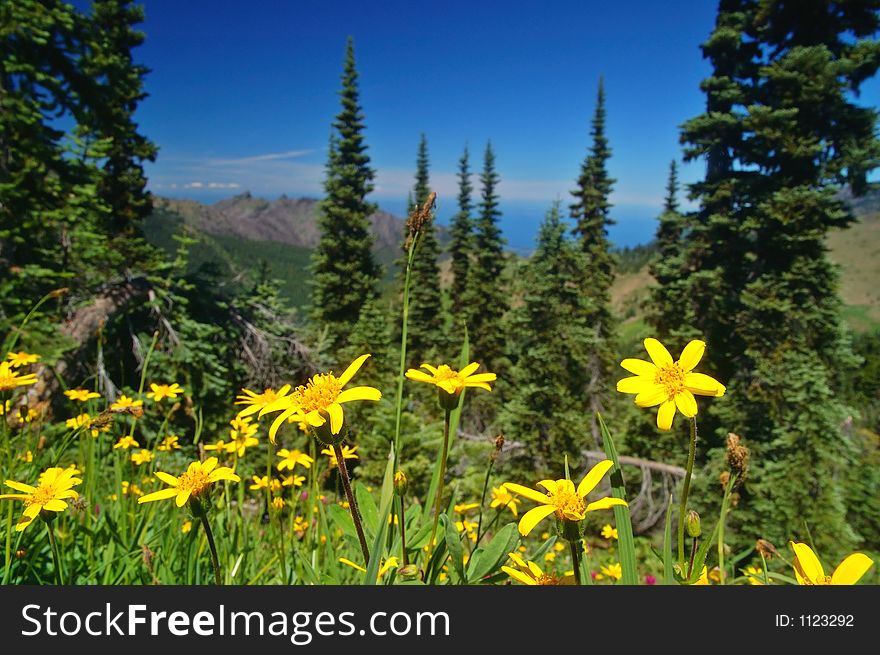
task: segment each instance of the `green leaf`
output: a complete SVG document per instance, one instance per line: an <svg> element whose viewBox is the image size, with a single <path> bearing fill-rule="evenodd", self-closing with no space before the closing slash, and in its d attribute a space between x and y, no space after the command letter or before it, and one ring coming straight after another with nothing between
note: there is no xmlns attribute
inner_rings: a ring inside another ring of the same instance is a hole
<svg viewBox="0 0 880 655"><path fill-rule="evenodd" d="M515 550L519 542L519 536L516 523L511 522L500 529L489 543L484 548L480 557L476 559L472 557L468 564L467 579L471 582L479 582L482 578L496 570L508 558L508 553Z"/></svg>
<svg viewBox="0 0 880 655"><path fill-rule="evenodd" d="M351 516L349 511L337 504L332 504L327 506L326 511L330 518L338 528L342 529L345 535L351 537L357 544L358 540L357 533Z"/></svg>
<svg viewBox="0 0 880 655"><path fill-rule="evenodd" d="M671 524L672 508L672 495L670 492L664 530L663 550L664 584L669 585L675 585L677 582L674 573L673 562Z"/></svg>
<svg viewBox="0 0 880 655"><path fill-rule="evenodd" d="M387 530L394 496L393 489L394 463L394 448L392 444L388 456L380 494L380 504L378 512L378 527L370 553L370 560L367 566L364 583L371 586L376 584L381 561L384 554L385 535Z"/></svg>
<svg viewBox="0 0 880 655"><path fill-rule="evenodd" d="M378 521L378 509L372 495L362 483L358 482L354 484L354 494L357 501L367 538L373 537L376 533Z"/></svg>
<svg viewBox="0 0 880 655"><path fill-rule="evenodd" d="M716 524L710 537L703 540L698 549L694 559L693 569L690 572L688 583L693 584L698 580L703 567L706 561L709 549L716 540L720 524L720 520Z"/></svg>
<svg viewBox="0 0 880 655"><path fill-rule="evenodd" d="M613 510L618 531L619 553L622 570L621 584L630 585L638 585L638 571L636 561L634 540L630 515L628 506L615 506ZM614 464L610 472L610 479L613 497L626 500L625 485L616 449L609 431L598 411L597 416L603 439L604 448L606 455Z"/></svg>
<svg viewBox="0 0 880 655"><path fill-rule="evenodd" d="M464 570L463 551L461 541L461 537L457 532L453 521L449 518L447 514L443 514L438 518L444 529L446 542L453 566L461 581L465 583L466 579Z"/></svg>

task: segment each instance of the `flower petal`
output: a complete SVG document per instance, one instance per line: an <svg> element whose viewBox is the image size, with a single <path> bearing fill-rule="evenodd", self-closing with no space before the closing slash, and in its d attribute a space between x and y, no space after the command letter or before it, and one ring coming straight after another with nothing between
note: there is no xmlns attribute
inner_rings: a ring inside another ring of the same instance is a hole
<svg viewBox="0 0 880 655"><path fill-rule="evenodd" d="M870 568L874 562L867 556L862 553L853 553L844 559L832 574L831 585L854 585Z"/></svg>
<svg viewBox="0 0 880 655"><path fill-rule="evenodd" d="M657 367L662 368L673 364L673 360L671 355L667 349L656 339L648 337L644 341L644 345L651 359Z"/></svg>
<svg viewBox="0 0 880 655"><path fill-rule="evenodd" d="M502 565L501 569L511 577L523 584L533 586L537 584L535 580L526 574L516 569Z"/></svg>
<svg viewBox="0 0 880 655"><path fill-rule="evenodd" d="M643 391L636 396L635 401L636 405L643 408L655 406L669 400L669 393L664 385L654 384L651 388Z"/></svg>
<svg viewBox="0 0 880 655"><path fill-rule="evenodd" d="M190 489L185 490L181 490L177 493L176 502L177 507L182 507L186 504L192 494Z"/></svg>
<svg viewBox="0 0 880 655"><path fill-rule="evenodd" d="M470 388L479 388L491 392L492 390L489 384L485 382L475 381L468 379L464 384L465 387Z"/></svg>
<svg viewBox="0 0 880 655"><path fill-rule="evenodd" d="M434 384L436 379L434 377L416 369L410 369L406 371L405 376L406 377L413 380L418 381Z"/></svg>
<svg viewBox="0 0 880 655"><path fill-rule="evenodd" d="M218 457L210 457L205 460L201 465L201 472L207 475L217 467L218 463Z"/></svg>
<svg viewBox="0 0 880 655"><path fill-rule="evenodd" d="M801 543L789 542L795 554L794 568L799 577L799 582L803 579L812 583L825 577L824 568L812 549L806 543Z"/></svg>
<svg viewBox="0 0 880 655"><path fill-rule="evenodd" d="M724 395L726 388L719 382L713 378L704 374L689 372L684 377L684 387L695 394L707 396L720 397Z"/></svg>
<svg viewBox="0 0 880 655"><path fill-rule="evenodd" d="M236 482L240 482L240 478L230 467L220 467L211 472L211 473L208 477L209 482L214 483L223 480L228 480Z"/></svg>
<svg viewBox="0 0 880 655"><path fill-rule="evenodd" d="M605 475L613 466L613 461L606 459L597 463L585 476L579 484L577 488L577 494L582 498L591 492Z"/></svg>
<svg viewBox="0 0 880 655"><path fill-rule="evenodd" d="M429 371L433 376L436 376L438 372L437 368L429 364L425 363L424 363L419 366Z"/></svg>
<svg viewBox="0 0 880 655"><path fill-rule="evenodd" d="M542 480L537 483L537 485L542 487L547 490L548 493L553 494L557 493L558 485L555 480L547 480Z"/></svg>
<svg viewBox="0 0 880 655"><path fill-rule="evenodd" d="M345 385L358 371L370 355L371 354L364 354L353 361L338 379L340 387Z"/></svg>
<svg viewBox="0 0 880 655"><path fill-rule="evenodd" d="M610 497L606 497L588 504L585 509L585 512L591 512L593 511L609 509L615 506L627 506L627 502L621 499Z"/></svg>
<svg viewBox="0 0 880 655"><path fill-rule="evenodd" d="M519 531L522 536L527 536L538 523L555 511L555 507L551 505L540 505L525 513L520 520L519 525Z"/></svg>
<svg viewBox="0 0 880 655"><path fill-rule="evenodd" d="M497 375L494 373L479 373L467 377L466 383L475 382L491 382L497 380Z"/></svg>
<svg viewBox="0 0 880 655"><path fill-rule="evenodd" d="M689 372L698 365L705 351L706 346L705 342L698 340L691 340L685 347L682 352L678 362L680 366L685 372Z"/></svg>
<svg viewBox="0 0 880 655"><path fill-rule="evenodd" d="M56 512L60 512L67 508L68 504L64 501L56 498L55 499L51 499L42 506L46 510Z"/></svg>
<svg viewBox="0 0 880 655"><path fill-rule="evenodd" d="M514 483L507 483L506 486L509 491L539 503L545 504L550 500L547 496L536 490Z"/></svg>
<svg viewBox="0 0 880 655"><path fill-rule="evenodd" d="M697 413L698 410L695 398L691 392L686 390L683 390L676 394L674 401L677 408L685 417L690 418L694 417Z"/></svg>
<svg viewBox="0 0 880 655"><path fill-rule="evenodd" d="M154 501L167 499L176 496L178 492L176 488L166 488L140 497L138 497L138 503L140 504Z"/></svg>
<svg viewBox="0 0 880 655"><path fill-rule="evenodd" d="M178 479L175 477L167 473L159 471L155 471L155 476L167 484L171 485L172 487L176 487L178 483Z"/></svg>
<svg viewBox="0 0 880 655"><path fill-rule="evenodd" d="M653 364L644 360L632 358L627 358L620 362L621 367L630 372L638 376L644 376L653 378L657 372L657 367Z"/></svg>
<svg viewBox="0 0 880 655"><path fill-rule="evenodd" d="M36 492L38 488L29 485L11 480L6 480L5 485L15 490L28 494L32 494Z"/></svg>
<svg viewBox="0 0 880 655"><path fill-rule="evenodd" d="M478 362L472 362L459 371L460 377L465 378L471 375L476 372L480 365Z"/></svg>
<svg viewBox="0 0 880 655"><path fill-rule="evenodd" d="M381 399L382 395L380 390L369 386L359 386L344 390L337 396L336 403L342 403L360 400L366 400L377 401Z"/></svg>
<svg viewBox="0 0 880 655"><path fill-rule="evenodd" d="M289 416L293 415L296 411L292 408L289 408L277 416L271 425L269 431L269 437L272 444L276 444L276 434L280 427Z"/></svg>
<svg viewBox="0 0 880 655"><path fill-rule="evenodd" d="M337 403L332 403L326 407L330 418L330 425L331 433L335 435L339 434L343 423L344 415L342 406Z"/></svg>
<svg viewBox="0 0 880 655"><path fill-rule="evenodd" d="M657 422L658 428L662 431L670 431L675 413L676 405L674 401L668 400L666 402L662 403L658 411L657 418Z"/></svg>
<svg viewBox="0 0 880 655"><path fill-rule="evenodd" d="M623 393L639 394L651 390L656 386L653 378L642 376L626 377L618 381L616 387L616 391ZM665 388L664 395L665 397Z"/></svg>

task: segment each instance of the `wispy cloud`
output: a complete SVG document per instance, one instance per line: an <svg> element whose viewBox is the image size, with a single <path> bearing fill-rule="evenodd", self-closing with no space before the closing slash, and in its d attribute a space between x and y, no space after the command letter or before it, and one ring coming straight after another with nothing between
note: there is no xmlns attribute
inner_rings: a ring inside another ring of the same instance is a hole
<svg viewBox="0 0 880 655"><path fill-rule="evenodd" d="M313 153L315 150L304 149L299 150L292 150L275 153L269 153L236 158L210 159L205 159L204 164L212 166L225 166L229 165L233 166L261 162L285 160L293 159L303 157Z"/></svg>

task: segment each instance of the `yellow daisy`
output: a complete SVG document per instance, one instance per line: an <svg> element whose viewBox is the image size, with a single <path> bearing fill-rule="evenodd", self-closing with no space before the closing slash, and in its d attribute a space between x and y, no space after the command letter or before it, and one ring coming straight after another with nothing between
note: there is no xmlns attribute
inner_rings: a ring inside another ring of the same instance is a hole
<svg viewBox="0 0 880 655"><path fill-rule="evenodd" d="M503 484L498 487L493 487L491 491L492 500L490 506L492 508L509 509L515 518L518 516L518 509L519 499L512 495L508 489L506 484Z"/></svg>
<svg viewBox="0 0 880 655"><path fill-rule="evenodd" d="M259 394L246 388L242 388L242 393L237 396L234 404L241 405L247 406L239 412L239 416L247 416L261 410L271 404L288 395L292 385L285 384L277 391L270 388L265 388L263 393Z"/></svg>
<svg viewBox="0 0 880 655"><path fill-rule="evenodd" d="M420 366L429 373L414 369L406 370L405 376L411 380L423 382L434 385L438 388L438 397L441 407L448 410L453 409L457 405L461 392L466 388L478 388L492 392L489 383L496 380L496 373L476 373L480 365L478 362L472 362L459 371L454 370L448 364L442 364L437 367L424 363Z"/></svg>
<svg viewBox="0 0 880 655"><path fill-rule="evenodd" d="M16 352L18 353L9 352L7 355L7 359L12 368L17 368L30 364L35 363L40 359L40 355L28 353L23 351Z"/></svg>
<svg viewBox="0 0 880 655"><path fill-rule="evenodd" d="M666 348L657 339L645 338L644 345L652 362L636 359L624 359L620 366L635 376L622 379L617 384L617 392L636 394L635 404L645 408L659 405L657 424L660 430L669 431L677 408L688 419L697 415L697 404L694 395L722 397L726 390L725 386L708 375L693 372L705 352L706 344L699 340L692 340L685 347L678 361L674 361Z"/></svg>
<svg viewBox="0 0 880 655"><path fill-rule="evenodd" d="M20 386L32 385L36 383L36 374L31 374L19 375L13 371L9 362L0 362L0 391L8 391Z"/></svg>
<svg viewBox="0 0 880 655"><path fill-rule="evenodd" d="M211 485L219 481L224 480L239 482L241 478L228 467L217 467L218 461L216 457L210 457L203 462L195 461L190 464L186 472L177 477L159 471L155 472L156 477L170 486L166 488L138 498L138 504L167 499L174 498L177 506L182 507L192 498L198 499L203 495L210 491Z"/></svg>
<svg viewBox="0 0 880 655"><path fill-rule="evenodd" d="M179 444L179 437L176 435L170 435L165 437L162 441L158 446L158 451L168 452L182 448Z"/></svg>
<svg viewBox="0 0 880 655"><path fill-rule="evenodd" d="M163 400L165 398L176 399L178 395L183 393L184 389L177 383L158 385L160 384L151 383L150 387L151 391L146 394L148 398L150 398L156 402Z"/></svg>
<svg viewBox="0 0 880 655"><path fill-rule="evenodd" d="M867 556L862 553L854 553L848 556L841 562L830 576L825 575L824 568L813 550L807 544L790 541L790 545L795 554L794 567L795 575L799 585L854 585L870 568L874 562Z"/></svg>
<svg viewBox="0 0 880 655"><path fill-rule="evenodd" d="M10 480L5 480L5 485L21 493L0 495L0 499L24 500L25 509L16 526L16 531L21 532L38 516L50 517L43 512L63 512L69 504L65 500L78 498L78 493L71 488L79 484L83 481L76 476L79 472L73 467L64 468L54 467L46 470L40 475L37 487Z"/></svg>
<svg viewBox="0 0 880 655"><path fill-rule="evenodd" d="M285 449L280 449L276 454L282 461L278 462L276 466L279 471L288 470L293 471L297 463L307 469L311 467L313 460L310 456L296 449L291 450Z"/></svg>
<svg viewBox="0 0 880 655"><path fill-rule="evenodd" d="M143 401L134 399L122 394L110 407L111 411L120 412L128 410L129 408L142 407Z"/></svg>
<svg viewBox="0 0 880 655"><path fill-rule="evenodd" d="M139 447L140 445L133 437L129 436L123 436L111 447L114 449L128 449L132 447Z"/></svg>
<svg viewBox="0 0 880 655"><path fill-rule="evenodd" d="M269 431L270 440L274 445L276 434L280 426L289 418L306 422L316 430L316 435L325 443L337 442L343 423L344 415L342 405L348 402L362 400L377 401L381 399L381 390L367 386L360 386L342 390L371 355L365 354L354 360L338 378L331 372L315 375L303 386L299 386L288 396L279 399L260 410L260 416L266 413L280 411L280 415L274 419Z"/></svg>
<svg viewBox="0 0 880 655"><path fill-rule="evenodd" d="M507 555L516 567L502 566L501 570L508 574L512 578L523 584L531 586L546 586L569 585L575 584L575 578L573 574L567 574L561 577L553 574L544 573L542 569L533 561L526 561L516 553L512 552Z"/></svg>
<svg viewBox="0 0 880 655"><path fill-rule="evenodd" d="M359 459L359 456L355 452L358 448L358 446L349 447L344 445L341 448L344 460L351 459ZM329 459L329 464L331 468L338 467L338 462L336 454L332 448L328 447L322 449L321 454L327 455Z"/></svg>
<svg viewBox="0 0 880 655"><path fill-rule="evenodd" d="M513 483L506 483L508 490L541 504L522 515L519 524L519 532L526 537L538 523L551 514L555 514L558 519L573 522L583 520L588 512L627 505L626 501L611 497L606 497L588 504L583 500L596 486L613 465L612 460L602 460L589 471L576 488L571 480L542 480L537 484L547 490L547 494Z"/></svg>
<svg viewBox="0 0 880 655"><path fill-rule="evenodd" d="M601 536L606 539L611 540L613 539L616 540L618 539L618 530L610 525L611 524L607 524L602 527L601 532Z"/></svg>
<svg viewBox="0 0 880 655"><path fill-rule="evenodd" d="M65 396L72 400L81 402L85 402L91 399L100 397L99 393L94 392L84 389L77 388L77 389L66 390L63 392Z"/></svg>

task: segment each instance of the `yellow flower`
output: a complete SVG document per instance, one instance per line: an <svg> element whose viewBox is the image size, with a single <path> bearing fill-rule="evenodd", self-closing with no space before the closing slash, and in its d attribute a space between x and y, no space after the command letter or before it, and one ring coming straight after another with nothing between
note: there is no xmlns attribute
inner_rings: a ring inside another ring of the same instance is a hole
<svg viewBox="0 0 880 655"><path fill-rule="evenodd" d="M277 463L277 468L279 471L288 470L293 471L294 467L298 464L307 469L311 467L313 460L310 456L303 453L297 449L290 450L286 449L281 449L275 454L283 460Z"/></svg>
<svg viewBox="0 0 880 655"><path fill-rule="evenodd" d="M276 391L270 388L265 388L264 392L260 394L242 387L242 393L237 396L235 404L247 406L237 415L244 417L254 413L286 396L291 389L291 385L286 384Z"/></svg>
<svg viewBox="0 0 880 655"><path fill-rule="evenodd" d="M490 506L492 508L509 509L515 518L518 516L518 509L519 499L512 495L508 489L506 484L503 484L498 487L493 487L491 491L492 500Z"/></svg>
<svg viewBox="0 0 880 655"><path fill-rule="evenodd" d="M137 485L133 484L128 481L122 481L121 486L123 495L127 495L131 494L137 496L141 496L144 494Z"/></svg>
<svg viewBox="0 0 880 655"><path fill-rule="evenodd" d="M204 450L209 451L216 451L219 453L226 453L228 445L225 440L219 438L215 443L209 444L204 445Z"/></svg>
<svg viewBox="0 0 880 655"><path fill-rule="evenodd" d="M657 416L657 425L660 430L670 431L676 408L686 417L691 418L697 415L697 406L694 394L706 396L722 397L727 389L718 381L707 375L693 372L703 355L707 345L701 340L692 340L686 345L678 361L674 362L668 350L656 339L646 337L644 345L653 363L638 359L623 359L621 367L636 375L620 380L617 384L617 392L636 394L635 403L640 407L652 407L660 404Z"/></svg>
<svg viewBox="0 0 880 655"><path fill-rule="evenodd" d="M516 553L510 552L509 556L516 568L502 565L501 570L508 574L512 578L523 584L532 586L537 585L571 585L575 583L575 578L573 574L567 574L561 577L551 574L547 574L533 561L526 561Z"/></svg>
<svg viewBox="0 0 880 655"><path fill-rule="evenodd" d="M404 375L409 379L435 385L438 389L439 402L442 408L448 410L454 409L457 404L462 390L469 387L480 388L491 392L491 388L488 383L496 380L496 373L475 373L480 366L479 362L472 362L460 371L456 371L446 364L442 364L437 367L424 363L420 366L430 374L416 369L408 369Z"/></svg>
<svg viewBox="0 0 880 655"><path fill-rule="evenodd" d="M18 458L21 459L19 460L29 463L33 462L33 454L31 450L28 450Z"/></svg>
<svg viewBox="0 0 880 655"><path fill-rule="evenodd" d="M269 484L267 475L260 477L254 474L252 477L254 483L249 486L249 490L258 490L268 488Z"/></svg>
<svg viewBox="0 0 880 655"><path fill-rule="evenodd" d="M100 397L99 393L94 392L84 389L77 388L77 389L66 390L62 393L70 399L81 402L85 402L91 399Z"/></svg>
<svg viewBox="0 0 880 655"><path fill-rule="evenodd" d="M596 486L613 465L612 460L602 460L588 472L577 487L569 480L543 480L537 484L547 490L547 494L513 483L506 483L508 490L542 504L525 513L519 521L519 532L526 537L538 523L551 514L555 514L558 519L575 522L585 519L586 513L627 504L624 500L610 497L603 498L586 505L584 499Z"/></svg>
<svg viewBox="0 0 880 655"><path fill-rule="evenodd" d="M764 585L763 579L764 571L756 566L749 566L741 571L746 575L748 583L751 585Z"/></svg>
<svg viewBox="0 0 880 655"><path fill-rule="evenodd" d="M614 563L607 566L601 566L600 569L603 575L616 580L620 580L622 577L622 568L620 562Z"/></svg>
<svg viewBox="0 0 880 655"><path fill-rule="evenodd" d="M283 498L275 496L277 497L273 497L271 505L272 505L273 509L278 510L282 510L285 506L285 502Z"/></svg>
<svg viewBox="0 0 880 655"><path fill-rule="evenodd" d="M16 353L9 352L7 355L7 359L10 365L14 368L18 368L22 366L34 363L40 359L40 355L27 353L23 351L20 351Z"/></svg>
<svg viewBox="0 0 880 655"><path fill-rule="evenodd" d="M293 529L297 534L300 538L304 532L308 529L309 523L304 517L300 516L295 516L294 518Z"/></svg>
<svg viewBox="0 0 880 655"><path fill-rule="evenodd" d="M794 552L795 558L793 565L796 577L799 585L854 585L870 568L875 562L862 553L854 553L848 556L841 562L830 576L826 576L822 565L813 550L806 543L798 543L791 541L790 545Z"/></svg>
<svg viewBox="0 0 880 655"><path fill-rule="evenodd" d="M230 454L235 454L239 457L243 457L247 448L258 445L259 441L253 436L258 429L258 425L250 425L252 419L249 417L241 418L237 415L230 423L232 427L230 434L231 441L226 444L226 451Z"/></svg>
<svg viewBox="0 0 880 655"><path fill-rule="evenodd" d="M139 447L140 445L133 437L129 436L124 436L119 439L112 447L114 449L128 449L132 447Z"/></svg>
<svg viewBox="0 0 880 655"><path fill-rule="evenodd" d="M192 528L192 522L191 520L187 520L182 524L181 531L184 535L190 532Z"/></svg>
<svg viewBox="0 0 880 655"><path fill-rule="evenodd" d="M176 506L183 507L192 497L197 499L210 490L212 484L222 480L240 482L240 477L227 467L217 467L218 461L216 457L210 457L203 462L195 461L190 464L186 472L177 477L158 471L154 475L170 487L143 496L138 499L139 504L153 501L176 498Z"/></svg>
<svg viewBox="0 0 880 655"><path fill-rule="evenodd" d="M19 375L12 370L9 362L0 362L0 391L8 391L20 386L31 385L36 383L36 374Z"/></svg>
<svg viewBox="0 0 880 655"><path fill-rule="evenodd" d="M153 460L153 455L151 451L144 449L142 449L136 453L132 453L130 457L131 461L137 465L142 465L149 462Z"/></svg>
<svg viewBox="0 0 880 655"><path fill-rule="evenodd" d="M289 475L282 478L282 486L292 486L297 487L302 486L305 480L304 476L293 475Z"/></svg>
<svg viewBox="0 0 880 655"><path fill-rule="evenodd" d="M354 387L343 390L344 386L350 381L370 355L366 353L354 360L338 379L332 372L314 375L305 386L298 386L290 395L279 399L260 410L260 416L266 413L281 411L280 415L274 419L269 431L270 441L274 444L277 431L284 421L290 418L306 422L313 428L319 428L316 434L324 443L333 443L340 432L344 419L343 404L351 401L366 400L377 401L381 399L381 393L378 389L367 386Z"/></svg>
<svg viewBox="0 0 880 655"><path fill-rule="evenodd" d="M470 540L476 543L477 537L478 522L469 521L466 517L460 521L456 521L455 524L456 529L461 533L465 533Z"/></svg>
<svg viewBox="0 0 880 655"><path fill-rule="evenodd" d="M396 556L391 556L381 564L377 576L380 579L389 571L393 568L396 568L399 564L398 560ZM361 572L366 573L367 569L344 557L340 557L338 561Z"/></svg>
<svg viewBox="0 0 880 655"><path fill-rule="evenodd" d="M45 520L52 517L47 512L63 512L68 506L66 499L78 499L78 493L71 488L80 484L82 480L73 476L79 473L74 467L62 468L57 466L46 470L40 475L37 487L10 480L5 480L5 485L21 493L17 494L1 494L0 499L8 499L23 500L25 504L25 509L16 526L16 531L21 532L38 516L43 516Z"/></svg>
<svg viewBox="0 0 880 655"><path fill-rule="evenodd" d="M607 524L602 527L601 532L601 536L606 539L618 539L618 529L614 528L609 524Z"/></svg>
<svg viewBox="0 0 880 655"><path fill-rule="evenodd" d="M146 394L148 398L152 398L157 403L165 398L176 399L178 395L185 391L176 383L159 385L152 382L150 386L151 391Z"/></svg>
<svg viewBox="0 0 880 655"><path fill-rule="evenodd" d="M459 513L466 513L467 511L480 507L479 503L474 502L470 503L464 503L458 504L454 506L454 512Z"/></svg>
<svg viewBox="0 0 880 655"><path fill-rule="evenodd" d="M178 436L174 435L169 435L159 444L158 449L159 451L168 452L182 448L179 444L179 440Z"/></svg>
<svg viewBox="0 0 880 655"><path fill-rule="evenodd" d="M359 459L359 456L355 452L358 448L358 446L349 447L344 445L341 448L344 460L351 459ZM337 458L334 450L330 447L322 449L321 454L327 455L329 459L329 466L332 468L338 466Z"/></svg>
<svg viewBox="0 0 880 655"><path fill-rule="evenodd" d="M708 574L708 570L706 566L703 566L700 576L697 581L692 584L697 585L703 586L710 585L710 582Z"/></svg>
<svg viewBox="0 0 880 655"><path fill-rule="evenodd" d="M110 406L111 411L120 412L133 408L143 407L143 400L135 400L123 394Z"/></svg>

